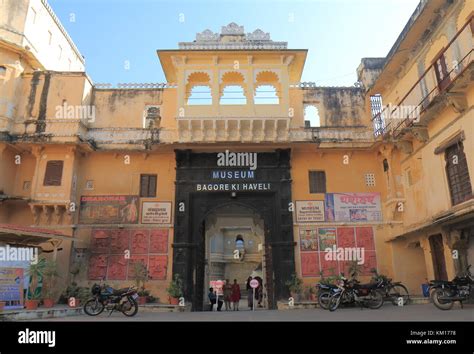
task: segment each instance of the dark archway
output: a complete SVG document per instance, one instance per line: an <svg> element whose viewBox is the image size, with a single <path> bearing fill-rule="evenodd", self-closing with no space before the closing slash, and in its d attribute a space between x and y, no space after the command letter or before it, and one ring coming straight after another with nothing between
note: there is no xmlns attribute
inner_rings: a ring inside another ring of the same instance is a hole
<svg viewBox="0 0 474 354"><path fill-rule="evenodd" d="M252 181L215 181L211 179L212 171L216 169L217 153L193 153L188 150L176 151L177 166L175 220L175 233L173 247L173 274L178 274L183 278L184 284L185 299L192 302L194 310L202 310L202 291L204 279L205 251L204 233L206 216L214 210L230 204L238 204L259 214L264 221L265 229L266 264L271 274L266 274L269 308L276 308L276 300L289 298L285 283L295 271L292 217L288 207L291 201L290 150L279 150L270 153L266 152L258 154L258 167ZM197 191L196 183L249 183L253 185L264 184L269 187L265 190L253 191L240 190L234 193L230 191L215 191L209 192Z"/></svg>

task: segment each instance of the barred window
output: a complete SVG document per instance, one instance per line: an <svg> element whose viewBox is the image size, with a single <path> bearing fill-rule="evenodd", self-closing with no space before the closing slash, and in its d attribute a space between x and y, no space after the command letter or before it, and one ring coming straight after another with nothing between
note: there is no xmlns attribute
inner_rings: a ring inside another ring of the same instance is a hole
<svg viewBox="0 0 474 354"><path fill-rule="evenodd" d="M326 193L326 178L325 171L309 171L309 185L310 193Z"/></svg>
<svg viewBox="0 0 474 354"><path fill-rule="evenodd" d="M60 160L52 160L47 162L46 168L43 185L46 186L60 186L62 178L63 168L64 161Z"/></svg>
<svg viewBox="0 0 474 354"><path fill-rule="evenodd" d="M461 141L458 141L457 143L447 147L445 151L446 171L452 204L456 205L472 198L472 191L468 169L466 157L463 149L463 145Z"/></svg>
<svg viewBox="0 0 474 354"><path fill-rule="evenodd" d="M156 197L157 175L143 174L140 177L140 197Z"/></svg>

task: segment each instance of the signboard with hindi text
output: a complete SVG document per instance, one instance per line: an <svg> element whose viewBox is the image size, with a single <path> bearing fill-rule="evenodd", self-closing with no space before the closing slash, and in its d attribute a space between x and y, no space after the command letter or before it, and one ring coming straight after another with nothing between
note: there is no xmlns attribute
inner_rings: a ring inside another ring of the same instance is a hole
<svg viewBox="0 0 474 354"><path fill-rule="evenodd" d="M149 202L147 201L142 203L141 224L170 224L172 219L171 218L171 210L172 206L171 202Z"/></svg>
<svg viewBox="0 0 474 354"><path fill-rule="evenodd" d="M326 221L347 222L363 222L382 221L381 200L380 193L328 193L325 197L325 205Z"/></svg>

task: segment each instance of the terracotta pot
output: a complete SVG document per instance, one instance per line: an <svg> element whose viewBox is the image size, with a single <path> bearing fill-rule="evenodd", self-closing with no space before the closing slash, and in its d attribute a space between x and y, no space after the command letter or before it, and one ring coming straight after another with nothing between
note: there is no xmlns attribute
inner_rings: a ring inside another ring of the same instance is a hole
<svg viewBox="0 0 474 354"><path fill-rule="evenodd" d="M138 300L138 304L141 305L145 305L147 301L147 296L139 296Z"/></svg>
<svg viewBox="0 0 474 354"><path fill-rule="evenodd" d="M6 302L2 302L4 301L0 302L0 312L3 311L6 305Z"/></svg>
<svg viewBox="0 0 474 354"><path fill-rule="evenodd" d="M312 293L310 295L310 300L314 302L315 300L316 302L317 298L316 294Z"/></svg>
<svg viewBox="0 0 474 354"><path fill-rule="evenodd" d="M54 300L50 298L47 298L43 299L43 307L47 308L51 308L54 307L55 302L54 301Z"/></svg>
<svg viewBox="0 0 474 354"><path fill-rule="evenodd" d="M178 305L179 303L179 298L169 297L169 301L171 305Z"/></svg>
<svg viewBox="0 0 474 354"><path fill-rule="evenodd" d="M25 308L28 310L35 310L37 309L39 304L39 300L25 300Z"/></svg>

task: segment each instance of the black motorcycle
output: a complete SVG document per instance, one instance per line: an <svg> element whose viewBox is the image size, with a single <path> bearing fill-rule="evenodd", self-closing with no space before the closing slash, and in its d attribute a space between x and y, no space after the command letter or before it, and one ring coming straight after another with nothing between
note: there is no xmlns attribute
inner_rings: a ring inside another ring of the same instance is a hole
<svg viewBox="0 0 474 354"><path fill-rule="evenodd" d="M410 299L409 293L407 287L400 282L393 282L392 279L378 273L376 269L372 269L373 276L371 280L379 285L379 291L381 291L384 297L384 300L388 300L394 305L401 305L405 306L409 303Z"/></svg>
<svg viewBox="0 0 474 354"><path fill-rule="evenodd" d="M430 281L430 292L432 301L436 307L442 310L450 310L453 306L455 301L459 301L463 308L463 302L469 299L474 282L474 278L470 272L471 265L469 265L466 270L465 274L455 277L452 281L434 280Z"/></svg>
<svg viewBox="0 0 474 354"><path fill-rule="evenodd" d="M138 305L136 301L138 297L137 290L133 287L125 288L116 290L105 285L93 284L91 291L93 296L91 299L87 300L84 306L84 312L90 316L96 316L102 313L106 309L110 311L109 316L111 315L113 311L117 311L121 312L126 316L131 317L136 315L138 311Z"/></svg>
<svg viewBox="0 0 474 354"><path fill-rule="evenodd" d="M341 276L341 280L338 282L336 291L332 289L333 293L329 302L328 308L331 312L336 310L341 303L357 303L365 307L372 309L378 309L384 304L384 298L382 293L379 289L382 281L366 284L361 284L355 280L349 280Z"/></svg>
<svg viewBox="0 0 474 354"><path fill-rule="evenodd" d="M331 297L338 288L337 285L329 283L319 283L315 286L318 290L318 303L320 307L327 310L329 306L329 304Z"/></svg>

